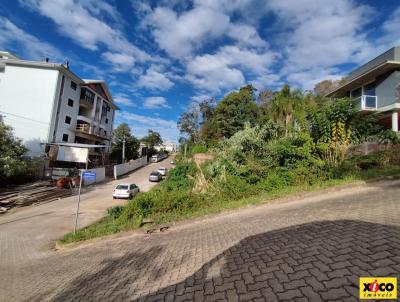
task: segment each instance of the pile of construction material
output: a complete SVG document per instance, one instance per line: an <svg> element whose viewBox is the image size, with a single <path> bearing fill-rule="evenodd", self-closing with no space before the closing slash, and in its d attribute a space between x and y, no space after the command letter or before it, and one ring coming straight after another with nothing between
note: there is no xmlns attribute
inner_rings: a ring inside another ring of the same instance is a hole
<svg viewBox="0 0 400 302"><path fill-rule="evenodd" d="M16 207L21 207L58 200L58 199L72 195L74 191L70 189L55 187L54 182L48 181L39 181L33 183L12 187L13 188L0 189L0 214L6 213L10 209Z"/></svg>

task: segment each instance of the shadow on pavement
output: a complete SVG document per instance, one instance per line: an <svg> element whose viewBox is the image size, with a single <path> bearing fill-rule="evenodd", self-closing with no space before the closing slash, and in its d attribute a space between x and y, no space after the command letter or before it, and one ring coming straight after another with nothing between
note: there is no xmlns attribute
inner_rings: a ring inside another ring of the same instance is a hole
<svg viewBox="0 0 400 302"><path fill-rule="evenodd" d="M318 301L339 300L358 301L358 284L360 276L396 276L400 270L400 227L350 220L324 221L304 224L251 236L242 240L202 266L199 270L181 282L165 287L141 297L139 301L215 301L219 299L233 301L267 300L272 301ZM98 272L74 281L68 289L54 300L60 301L85 299L98 297L107 300L130 300L137 297L135 286L142 290L160 282L160 278L168 278L168 271L163 277L143 271L160 251L158 247L140 255L130 254L110 261Z"/></svg>

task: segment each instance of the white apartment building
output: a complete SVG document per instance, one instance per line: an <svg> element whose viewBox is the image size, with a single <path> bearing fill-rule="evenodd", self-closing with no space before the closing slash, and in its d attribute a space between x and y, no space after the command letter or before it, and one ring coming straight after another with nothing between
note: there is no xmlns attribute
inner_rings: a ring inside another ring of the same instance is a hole
<svg viewBox="0 0 400 302"><path fill-rule="evenodd" d="M155 150L160 151L167 151L171 153L175 153L177 150L177 145L175 143L167 141L166 141L159 145L155 145L154 148Z"/></svg>
<svg viewBox="0 0 400 302"><path fill-rule="evenodd" d="M43 143L71 143L105 145L109 147L112 133L115 112L118 108L115 104L105 82L100 80L83 80L70 70L67 65L51 63L47 60L42 62L21 60L12 54L0 51L0 113L5 123L13 127L15 136L22 139L25 144L29 149L28 156L40 156L44 151ZM99 150L91 150L90 156L100 156Z"/></svg>

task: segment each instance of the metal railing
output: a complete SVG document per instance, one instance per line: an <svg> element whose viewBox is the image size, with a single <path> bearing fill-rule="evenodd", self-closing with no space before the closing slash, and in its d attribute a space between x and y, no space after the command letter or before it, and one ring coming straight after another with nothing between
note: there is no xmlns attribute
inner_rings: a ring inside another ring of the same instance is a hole
<svg viewBox="0 0 400 302"><path fill-rule="evenodd" d="M90 125L86 124L79 124L76 126L76 130L79 131L87 133L90 133Z"/></svg>
<svg viewBox="0 0 400 302"><path fill-rule="evenodd" d="M358 108L361 110L376 110L378 107L378 101L377 96L366 95L362 95L362 96L355 98L356 106Z"/></svg>

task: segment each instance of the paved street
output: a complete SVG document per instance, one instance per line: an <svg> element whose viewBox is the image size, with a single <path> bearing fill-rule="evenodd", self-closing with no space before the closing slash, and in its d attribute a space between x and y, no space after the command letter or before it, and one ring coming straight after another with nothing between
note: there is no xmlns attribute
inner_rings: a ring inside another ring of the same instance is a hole
<svg viewBox="0 0 400 302"><path fill-rule="evenodd" d="M44 204L16 209L15 212L0 216L0 249L1 261L10 264L24 262L28 262L39 257L45 257L54 246L55 241L63 235L73 230L75 219L77 200L77 196L73 196ZM113 188L119 183L131 182L137 184L142 191L146 191L156 184L148 181L148 176L151 171L156 170L161 166L170 167L170 157L159 163L152 163L133 172L117 180L84 188L81 198L79 221L78 227L80 228L92 223L105 215L107 208L128 202L122 199L113 200L112 195Z"/></svg>
<svg viewBox="0 0 400 302"><path fill-rule="evenodd" d="M388 181L290 200L282 200L181 223L162 233L146 235L141 232L134 232L124 236L84 245L78 248L56 252L51 251L30 255L26 253L23 261L16 255L6 255L3 246L9 244L12 234L4 230L4 222L1 226L0 298L4 301L124 301L130 300L147 301L205 301L266 301L358 301L358 277L363 276L398 276L400 271L400 181ZM15 239L23 250L25 238L21 235ZM35 219L38 224L47 220L45 215Z"/></svg>

